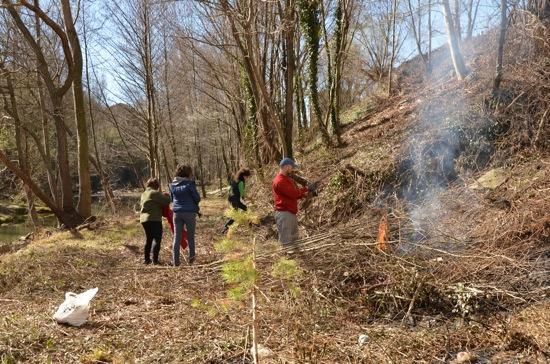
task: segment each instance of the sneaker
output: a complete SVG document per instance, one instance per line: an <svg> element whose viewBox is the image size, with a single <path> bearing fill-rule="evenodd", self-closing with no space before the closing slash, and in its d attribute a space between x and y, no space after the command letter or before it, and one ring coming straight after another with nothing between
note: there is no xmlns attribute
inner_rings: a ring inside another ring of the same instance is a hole
<svg viewBox="0 0 550 364"><path fill-rule="evenodd" d="M153 261L152 264L155 265L161 265L163 264L159 261Z"/></svg>
<svg viewBox="0 0 550 364"><path fill-rule="evenodd" d="M227 228L229 227L225 226L221 229L220 233L223 235L225 235L229 229Z"/></svg>
<svg viewBox="0 0 550 364"><path fill-rule="evenodd" d="M151 260L144 260L143 264L147 265L151 264Z"/></svg>
<svg viewBox="0 0 550 364"><path fill-rule="evenodd" d="M190 258L189 256L188 264L191 265L193 264L195 260L195 256L191 256Z"/></svg>

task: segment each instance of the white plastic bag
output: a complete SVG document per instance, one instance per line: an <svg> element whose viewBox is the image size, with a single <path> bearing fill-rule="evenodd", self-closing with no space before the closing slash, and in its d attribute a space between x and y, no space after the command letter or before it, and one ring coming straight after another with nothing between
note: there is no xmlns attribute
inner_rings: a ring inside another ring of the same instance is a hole
<svg viewBox="0 0 550 364"><path fill-rule="evenodd" d="M65 295L65 300L59 307L54 315L54 318L57 323L61 323L68 324L72 326L80 326L85 323L89 315L90 301L94 298L99 288L93 288L80 294L76 294L72 292L67 292Z"/></svg>

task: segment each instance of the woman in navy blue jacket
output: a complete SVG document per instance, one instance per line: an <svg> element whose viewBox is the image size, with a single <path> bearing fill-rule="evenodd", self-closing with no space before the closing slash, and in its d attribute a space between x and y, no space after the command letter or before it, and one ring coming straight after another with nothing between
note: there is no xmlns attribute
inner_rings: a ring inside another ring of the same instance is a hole
<svg viewBox="0 0 550 364"><path fill-rule="evenodd" d="M199 209L200 196L197 190L195 182L192 176L192 167L185 165L179 165L176 171L176 176L170 186L170 192L173 204L174 220L173 257L172 263L175 267L180 265L180 242L183 229L185 225L187 232L189 251L189 264L193 263L195 259L195 237L196 219Z"/></svg>

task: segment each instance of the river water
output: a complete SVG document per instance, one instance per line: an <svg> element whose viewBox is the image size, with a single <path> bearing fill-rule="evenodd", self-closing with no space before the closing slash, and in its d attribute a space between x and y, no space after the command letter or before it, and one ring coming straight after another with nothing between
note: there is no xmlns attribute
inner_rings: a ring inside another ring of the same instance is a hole
<svg viewBox="0 0 550 364"><path fill-rule="evenodd" d="M26 235L34 230L32 225L28 220L24 223L10 224L4 224L0 225L0 243L11 242L17 240L22 236ZM140 192L135 192L130 191L126 192L117 192L117 207L120 213L135 211L139 206L139 202ZM92 214L95 216L108 216L111 214L106 204L103 200L101 194L93 195ZM50 214L43 215L39 213L40 226L53 227L57 226L57 221L54 215Z"/></svg>
<svg viewBox="0 0 550 364"><path fill-rule="evenodd" d="M22 236L24 236L33 231L34 229L32 225L29 221L23 223L9 224L4 224L0 225L0 243L11 242L17 240ZM41 226L56 226L57 222L56 218L52 215L39 215L39 218Z"/></svg>

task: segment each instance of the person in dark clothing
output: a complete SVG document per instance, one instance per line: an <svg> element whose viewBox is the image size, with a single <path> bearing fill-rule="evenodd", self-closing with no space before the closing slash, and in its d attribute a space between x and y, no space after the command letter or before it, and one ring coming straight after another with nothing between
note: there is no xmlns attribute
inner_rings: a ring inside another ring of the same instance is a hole
<svg viewBox="0 0 550 364"><path fill-rule="evenodd" d="M245 198L246 190L246 183L248 179L251 175L251 171L245 168L241 168L235 175L231 182L229 191L228 200L233 209L247 211L247 206L241 200ZM222 234L225 234L228 230L230 226L234 223L234 219L229 219L224 226L222 230Z"/></svg>
<svg viewBox="0 0 550 364"><path fill-rule="evenodd" d="M144 229L146 237L146 241L144 249L144 264L151 264L151 249L153 252L153 264L158 265L159 264L159 255L163 231L162 226L162 208L170 205L170 197L165 195L159 191L160 186L159 181L155 178L150 178L146 184L146 189L141 196L140 222Z"/></svg>
<svg viewBox="0 0 550 364"><path fill-rule="evenodd" d="M196 186L194 179L192 179L192 167L185 165L179 165L175 174L176 176L170 185L170 194L172 199L174 216L173 258L172 263L175 267L180 265L180 242L184 226L186 227L189 251L188 263L191 264L195 261L195 238L196 218L199 213L199 203L201 199Z"/></svg>

